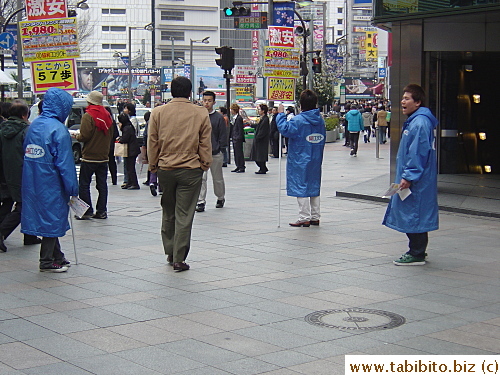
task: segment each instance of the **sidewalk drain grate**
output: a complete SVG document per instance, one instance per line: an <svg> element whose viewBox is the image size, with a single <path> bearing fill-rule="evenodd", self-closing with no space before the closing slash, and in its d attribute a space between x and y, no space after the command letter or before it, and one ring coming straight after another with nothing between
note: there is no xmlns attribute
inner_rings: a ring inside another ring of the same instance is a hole
<svg viewBox="0 0 500 375"><path fill-rule="evenodd" d="M388 311L358 308L347 308L345 309L323 310L309 314L305 317L305 321L313 325L329 328L333 328L345 331L362 331L366 332L370 331L390 329L395 328L404 324L406 319L402 316Z"/></svg>

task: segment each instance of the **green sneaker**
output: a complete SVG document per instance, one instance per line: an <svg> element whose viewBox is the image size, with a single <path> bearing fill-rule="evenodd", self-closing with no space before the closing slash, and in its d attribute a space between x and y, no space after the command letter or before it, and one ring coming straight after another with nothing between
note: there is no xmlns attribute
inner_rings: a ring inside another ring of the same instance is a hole
<svg viewBox="0 0 500 375"><path fill-rule="evenodd" d="M398 259L393 261L394 264L400 266L416 266L425 265L425 259L417 258L407 253L405 253Z"/></svg>

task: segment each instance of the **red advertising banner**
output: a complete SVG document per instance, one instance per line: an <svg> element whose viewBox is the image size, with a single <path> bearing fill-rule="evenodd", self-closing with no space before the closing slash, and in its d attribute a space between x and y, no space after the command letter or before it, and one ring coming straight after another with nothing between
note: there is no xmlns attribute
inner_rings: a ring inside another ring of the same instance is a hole
<svg viewBox="0 0 500 375"><path fill-rule="evenodd" d="M284 47L295 47L294 42L294 27L270 26L268 27L269 35L269 46Z"/></svg>
<svg viewBox="0 0 500 375"><path fill-rule="evenodd" d="M66 0L26 0L26 11L28 20L32 21L37 20L57 18L62 18L67 17L67 4Z"/></svg>
<svg viewBox="0 0 500 375"><path fill-rule="evenodd" d="M257 30L252 30L252 65L258 65L259 63L259 31Z"/></svg>

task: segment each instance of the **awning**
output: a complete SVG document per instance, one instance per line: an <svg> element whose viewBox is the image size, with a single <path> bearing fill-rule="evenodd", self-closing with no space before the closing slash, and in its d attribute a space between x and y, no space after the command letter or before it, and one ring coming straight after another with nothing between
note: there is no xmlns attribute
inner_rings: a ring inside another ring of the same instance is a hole
<svg viewBox="0 0 500 375"><path fill-rule="evenodd" d="M17 84L17 82L6 74L4 71L0 70L0 85L6 85L13 84Z"/></svg>

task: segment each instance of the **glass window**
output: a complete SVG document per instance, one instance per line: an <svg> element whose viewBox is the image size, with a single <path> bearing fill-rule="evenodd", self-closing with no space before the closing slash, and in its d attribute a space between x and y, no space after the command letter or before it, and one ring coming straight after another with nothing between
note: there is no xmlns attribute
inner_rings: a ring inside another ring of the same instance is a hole
<svg viewBox="0 0 500 375"><path fill-rule="evenodd" d="M169 30L165 31L161 31L161 40L170 40L171 36L174 40L184 41L185 40L184 31L176 31Z"/></svg>
<svg viewBox="0 0 500 375"><path fill-rule="evenodd" d="M126 9L110 9L110 14L122 14L122 15L126 14Z"/></svg>
<svg viewBox="0 0 500 375"><path fill-rule="evenodd" d="M171 50L169 49L170 50L161 51L161 60L165 60L170 61L172 60L171 55ZM174 60L178 60L181 59L185 60L185 52L183 51L176 51L175 49L174 54Z"/></svg>
<svg viewBox="0 0 500 375"><path fill-rule="evenodd" d="M183 11L165 10L166 11L161 11L161 20L167 20L180 21L184 21L184 13Z"/></svg>
<svg viewBox="0 0 500 375"><path fill-rule="evenodd" d="M337 22L337 24L343 24L343 19L338 19Z"/></svg>
<svg viewBox="0 0 500 375"><path fill-rule="evenodd" d="M343 34L343 30L337 30L337 34L338 36L342 36Z"/></svg>
<svg viewBox="0 0 500 375"><path fill-rule="evenodd" d="M338 9L338 13L343 13L343 8L339 7L340 8L336 8Z"/></svg>
<svg viewBox="0 0 500 375"><path fill-rule="evenodd" d="M110 29L111 32L124 32L126 31L126 27L124 26L111 26Z"/></svg>
<svg viewBox="0 0 500 375"><path fill-rule="evenodd" d="M124 50L128 47L127 46L126 44L102 44L102 49L111 49L116 50L120 49Z"/></svg>

